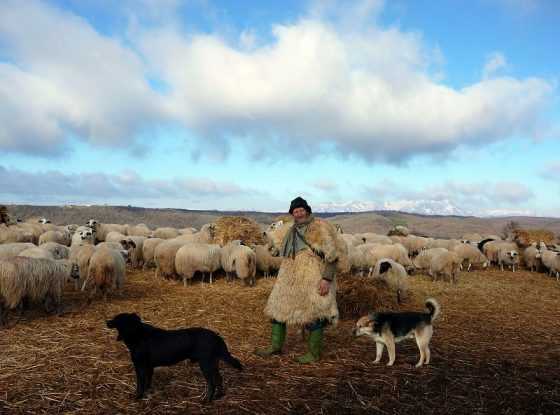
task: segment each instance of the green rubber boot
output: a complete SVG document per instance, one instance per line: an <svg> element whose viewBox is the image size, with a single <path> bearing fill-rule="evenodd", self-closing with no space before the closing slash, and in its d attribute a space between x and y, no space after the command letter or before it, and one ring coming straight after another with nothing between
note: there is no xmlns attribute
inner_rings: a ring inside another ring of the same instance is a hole
<svg viewBox="0 0 560 415"><path fill-rule="evenodd" d="M302 364L306 364L315 362L319 360L321 356L323 343L323 332L324 328L320 327L310 332L308 342L308 346L309 350L306 354L295 359L297 362Z"/></svg>
<svg viewBox="0 0 560 415"><path fill-rule="evenodd" d="M273 322L272 325L271 346L265 349L259 349L255 350L255 354L261 357L267 357L275 355L281 354L283 345L285 341L287 328L285 323Z"/></svg>

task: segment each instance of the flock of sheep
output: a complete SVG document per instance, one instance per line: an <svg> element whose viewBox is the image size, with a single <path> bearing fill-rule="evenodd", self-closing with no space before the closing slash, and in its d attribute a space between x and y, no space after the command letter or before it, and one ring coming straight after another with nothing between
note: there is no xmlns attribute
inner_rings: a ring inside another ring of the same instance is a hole
<svg viewBox="0 0 560 415"><path fill-rule="evenodd" d="M127 263L132 268L155 268L155 278L177 279L188 285L197 272L211 281L216 271L223 270L229 282L235 276L249 286L255 285L257 272L267 277L279 270L282 259L277 256L282 237L291 223L281 221L275 222L262 231L265 244L248 246L238 239L221 245L214 243L215 224L206 224L199 230L192 228L177 229L168 227L151 230L145 224L133 225L105 224L92 219L85 225L55 226L43 217L37 222L21 222L10 226L0 225L0 325L5 324L8 310L19 309L21 313L29 301L43 303L48 312L61 309L61 300L64 284L73 281L76 289L87 292L89 302L98 291L106 298L109 291L121 289L126 278ZM461 240L437 239L412 235L402 226L388 236L372 233L346 234L339 226L337 236L345 241L348 251L348 271L386 280L399 292L405 289L408 276L415 272L424 272L436 279L441 278L456 281L460 270L469 271L494 265L514 271L523 263L531 271L545 270L558 279L560 274L560 256L555 246L547 246L541 241L528 241L514 235L506 241L495 235L466 234ZM379 266L385 262L392 266Z"/></svg>

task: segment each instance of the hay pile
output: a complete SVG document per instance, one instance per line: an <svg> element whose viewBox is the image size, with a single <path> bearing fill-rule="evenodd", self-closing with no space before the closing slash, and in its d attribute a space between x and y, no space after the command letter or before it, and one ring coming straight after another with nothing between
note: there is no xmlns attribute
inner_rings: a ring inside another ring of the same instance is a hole
<svg viewBox="0 0 560 415"><path fill-rule="evenodd" d="M284 215L277 216L274 220L274 222L282 221L285 223L289 222L293 222L293 218L292 216L288 214L284 214Z"/></svg>
<svg viewBox="0 0 560 415"><path fill-rule="evenodd" d="M0 224L4 224L8 225L9 223L9 216L8 211L6 206L2 205L0 205Z"/></svg>
<svg viewBox="0 0 560 415"><path fill-rule="evenodd" d="M234 216L224 216L215 221L214 242L222 246L233 240L241 240L246 245L260 245L265 243L260 226L254 221L246 217Z"/></svg>
<svg viewBox="0 0 560 415"><path fill-rule="evenodd" d="M341 319L349 319L354 320L372 311L387 310L399 310L402 306L398 304L396 291L390 287L386 280L348 275L342 277L337 280L337 303ZM408 297L405 297L400 299L406 302Z"/></svg>
<svg viewBox="0 0 560 415"><path fill-rule="evenodd" d="M517 229L513 231L514 235L514 240L523 246L528 246L533 243L537 243L541 241L547 244L551 244L554 242L555 238L554 234L550 231L542 229Z"/></svg>

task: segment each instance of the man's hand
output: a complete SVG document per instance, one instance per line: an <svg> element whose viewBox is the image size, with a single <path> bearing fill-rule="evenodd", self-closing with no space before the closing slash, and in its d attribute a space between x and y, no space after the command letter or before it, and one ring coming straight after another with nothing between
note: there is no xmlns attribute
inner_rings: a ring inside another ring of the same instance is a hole
<svg viewBox="0 0 560 415"><path fill-rule="evenodd" d="M324 296L328 294L330 289L331 283L330 281L323 279L322 279L319 286L319 294L322 296Z"/></svg>

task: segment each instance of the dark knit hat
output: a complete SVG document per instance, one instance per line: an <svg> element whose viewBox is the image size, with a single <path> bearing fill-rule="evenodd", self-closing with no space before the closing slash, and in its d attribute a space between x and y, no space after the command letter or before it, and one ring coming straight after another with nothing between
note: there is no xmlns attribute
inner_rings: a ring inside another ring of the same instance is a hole
<svg viewBox="0 0 560 415"><path fill-rule="evenodd" d="M294 209L299 208L304 208L309 214L313 213L311 208L308 204L306 200L301 197L296 197L295 199L291 201L289 212L289 214L292 214Z"/></svg>

